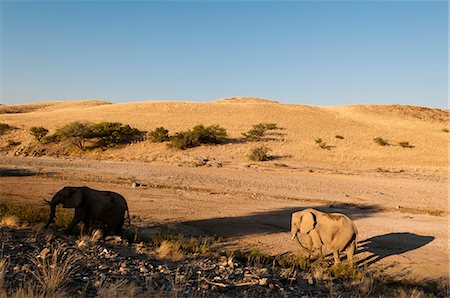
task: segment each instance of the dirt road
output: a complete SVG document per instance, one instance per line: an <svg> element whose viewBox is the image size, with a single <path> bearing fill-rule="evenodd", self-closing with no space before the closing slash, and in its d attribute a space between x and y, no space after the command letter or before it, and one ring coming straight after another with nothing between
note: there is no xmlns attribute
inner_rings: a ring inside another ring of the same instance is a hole
<svg viewBox="0 0 450 298"><path fill-rule="evenodd" d="M117 162L21 158L9 158L1 157L0 201L37 202L49 197L63 186L72 185L86 185L93 188L116 191L122 194L128 199L131 212L150 224L164 224L196 234L213 234L224 237L230 246L247 248L254 247L273 254L299 251L297 244L289 240L290 214L294 211L307 207L313 207L324 211L345 213L355 221L359 231L359 250L355 258L359 264L368 264L369 268L378 268L398 278L419 279L436 279L448 276L448 224L447 213L448 179L444 177L415 175L411 173L347 172L343 173L324 169L311 172L305 168L245 165L228 165L220 168L206 167L184 167L151 163L121 163ZM143 185L137 188L131 188L132 181Z"/></svg>

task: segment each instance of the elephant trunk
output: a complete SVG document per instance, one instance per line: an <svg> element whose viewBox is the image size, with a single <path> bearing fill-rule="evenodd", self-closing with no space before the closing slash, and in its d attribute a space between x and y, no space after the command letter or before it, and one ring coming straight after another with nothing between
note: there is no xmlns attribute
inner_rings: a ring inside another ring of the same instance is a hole
<svg viewBox="0 0 450 298"><path fill-rule="evenodd" d="M56 208L56 206L60 203L57 195L55 195L52 199L51 201L44 200L50 205L50 214L49 219L45 227L46 228L51 224L55 222Z"/></svg>

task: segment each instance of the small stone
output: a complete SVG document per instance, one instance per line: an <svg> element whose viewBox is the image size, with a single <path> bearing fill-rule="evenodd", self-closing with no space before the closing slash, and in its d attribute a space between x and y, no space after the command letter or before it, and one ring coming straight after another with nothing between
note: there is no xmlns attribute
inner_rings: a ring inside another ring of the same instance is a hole
<svg viewBox="0 0 450 298"><path fill-rule="evenodd" d="M268 283L268 279L266 278L263 278L259 279L259 285L262 286L266 286Z"/></svg>
<svg viewBox="0 0 450 298"><path fill-rule="evenodd" d="M307 280L308 285L314 285L315 283L314 278L313 277L309 277Z"/></svg>
<svg viewBox="0 0 450 298"><path fill-rule="evenodd" d="M147 273L149 270L142 266L143 267L139 267L141 268L139 269L141 273Z"/></svg>
<svg viewBox="0 0 450 298"><path fill-rule="evenodd" d="M273 290L275 286L273 285L275 284L270 283L269 285L269 289L272 290Z"/></svg>
<svg viewBox="0 0 450 298"><path fill-rule="evenodd" d="M108 269L108 266L105 264L100 264L102 265L98 266L98 269L103 270Z"/></svg>

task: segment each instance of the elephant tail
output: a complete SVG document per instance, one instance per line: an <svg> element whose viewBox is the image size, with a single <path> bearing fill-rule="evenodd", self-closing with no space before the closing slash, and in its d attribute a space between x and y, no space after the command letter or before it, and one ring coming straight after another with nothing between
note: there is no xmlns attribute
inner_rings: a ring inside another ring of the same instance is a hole
<svg viewBox="0 0 450 298"><path fill-rule="evenodd" d="M127 212L128 222L128 226L131 227L130 213L129 212L128 205L126 211Z"/></svg>
<svg viewBox="0 0 450 298"><path fill-rule="evenodd" d="M357 244L358 232L357 228L354 222L352 220L352 225L354 232L355 235L354 236L355 248L357 248Z"/></svg>

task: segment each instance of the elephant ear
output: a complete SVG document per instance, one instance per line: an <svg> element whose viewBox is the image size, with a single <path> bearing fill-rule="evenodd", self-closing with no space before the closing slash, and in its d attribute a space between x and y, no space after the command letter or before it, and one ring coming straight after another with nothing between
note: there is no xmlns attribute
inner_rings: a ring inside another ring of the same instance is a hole
<svg viewBox="0 0 450 298"><path fill-rule="evenodd" d="M307 234L312 230L313 230L316 224L316 219L315 215L311 212L310 211L306 211L301 218L300 227L300 232L303 234Z"/></svg>
<svg viewBox="0 0 450 298"><path fill-rule="evenodd" d="M63 204L63 208L75 208L81 205L81 204L83 200L83 194L81 190L79 189L72 189L72 191L62 200Z"/></svg>

